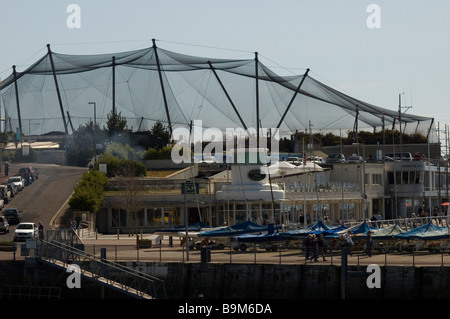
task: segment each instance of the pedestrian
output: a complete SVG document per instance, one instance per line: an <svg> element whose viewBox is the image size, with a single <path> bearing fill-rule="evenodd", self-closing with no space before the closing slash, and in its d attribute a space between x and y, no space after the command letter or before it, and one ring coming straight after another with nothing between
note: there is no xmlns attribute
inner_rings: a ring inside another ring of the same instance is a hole
<svg viewBox="0 0 450 319"><path fill-rule="evenodd" d="M352 246L354 246L354 243L351 236L351 232L350 230L345 234L344 239L344 247L348 249L348 252L350 256L352 256L351 249Z"/></svg>
<svg viewBox="0 0 450 319"><path fill-rule="evenodd" d="M39 239L42 240L44 239L44 227L42 223L43 222L39 222L38 231L39 235Z"/></svg>
<svg viewBox="0 0 450 319"><path fill-rule="evenodd" d="M319 234L317 245L318 247L318 255L323 257L323 261L327 261L326 260L324 252L326 245L325 240L324 242L323 234Z"/></svg>
<svg viewBox="0 0 450 319"><path fill-rule="evenodd" d="M311 234L308 234L304 239L303 241L303 245L305 250L305 260L308 260L310 255L311 236Z"/></svg>
<svg viewBox="0 0 450 319"><path fill-rule="evenodd" d="M373 239L371 235L371 234L370 230L367 234L365 245L365 252L368 257L372 257Z"/></svg>
<svg viewBox="0 0 450 319"><path fill-rule="evenodd" d="M374 213L370 220L371 220L371 223L372 227L377 227L377 220L378 220L375 213Z"/></svg>
<svg viewBox="0 0 450 319"><path fill-rule="evenodd" d="M309 259L316 261L314 262L318 261L318 237L317 239L316 235L312 234L311 241L311 258Z"/></svg>
<svg viewBox="0 0 450 319"><path fill-rule="evenodd" d="M378 211L376 215L377 223L378 228L382 227L381 226L382 217L380 213Z"/></svg>
<svg viewBox="0 0 450 319"><path fill-rule="evenodd" d="M7 160L4 165L5 165L5 176L8 176L9 172L9 163Z"/></svg>
<svg viewBox="0 0 450 319"><path fill-rule="evenodd" d="M71 229L76 230L77 226L77 224L75 220L72 220L71 225L70 224Z"/></svg>

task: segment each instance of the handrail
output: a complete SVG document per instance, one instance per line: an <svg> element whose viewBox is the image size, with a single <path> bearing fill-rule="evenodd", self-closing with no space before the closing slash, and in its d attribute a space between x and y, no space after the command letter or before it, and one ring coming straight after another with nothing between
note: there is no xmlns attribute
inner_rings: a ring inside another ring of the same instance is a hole
<svg viewBox="0 0 450 319"><path fill-rule="evenodd" d="M89 278L100 280L110 285L143 298L149 296L152 298L166 298L166 293L164 281L158 278L131 268L103 259L99 260L93 255L87 253L80 249L59 242L40 240L37 246L37 256L39 259L67 269L70 264L77 264L80 268L81 274Z"/></svg>

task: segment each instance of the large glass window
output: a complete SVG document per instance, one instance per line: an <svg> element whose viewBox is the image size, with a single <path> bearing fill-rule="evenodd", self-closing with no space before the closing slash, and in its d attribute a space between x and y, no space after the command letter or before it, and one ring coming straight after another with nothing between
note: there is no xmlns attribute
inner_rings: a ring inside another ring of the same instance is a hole
<svg viewBox="0 0 450 319"><path fill-rule="evenodd" d="M162 219L161 217L162 213L162 209L160 208L147 208L147 225L153 226L156 225L162 225Z"/></svg>
<svg viewBox="0 0 450 319"><path fill-rule="evenodd" d="M246 209L245 204L236 204L235 207L236 207L235 214L235 222L236 224L244 222L247 220L247 213Z"/></svg>
<svg viewBox="0 0 450 319"><path fill-rule="evenodd" d="M127 213L125 210L118 208L114 208L111 210L112 222L112 227L117 227L115 228L122 227L127 227L128 224L127 219Z"/></svg>

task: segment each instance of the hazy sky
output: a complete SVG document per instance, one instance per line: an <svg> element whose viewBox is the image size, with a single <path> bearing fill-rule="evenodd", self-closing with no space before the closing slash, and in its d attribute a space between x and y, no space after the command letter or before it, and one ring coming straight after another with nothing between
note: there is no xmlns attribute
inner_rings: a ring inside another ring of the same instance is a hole
<svg viewBox="0 0 450 319"><path fill-rule="evenodd" d="M442 130L450 121L450 0L415 1L397 0L393 1L337 0L238 0L217 1L211 0L130 0L126 1L104 0L0 0L1 45L0 50L0 78L6 78L12 71L12 65L17 65L18 71L22 71L46 53L46 44L50 44L53 51L60 53L85 54L125 51L151 46L151 39L156 38L158 47L182 53L204 56L234 58L252 58L257 51L262 62L280 74L301 74L310 67L310 75L323 82L350 95L381 107L398 110L399 96L402 92L402 105L413 107L403 110L413 114L434 117ZM71 13L65 11L70 4L77 4L80 9L80 28L70 28L66 22ZM368 19L373 23L378 23L379 28L369 28ZM374 3L380 11L366 11Z"/></svg>

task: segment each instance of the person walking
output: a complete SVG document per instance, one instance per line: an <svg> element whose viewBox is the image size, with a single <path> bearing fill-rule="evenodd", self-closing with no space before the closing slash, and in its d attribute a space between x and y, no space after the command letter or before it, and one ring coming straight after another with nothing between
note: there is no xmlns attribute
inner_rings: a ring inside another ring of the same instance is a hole
<svg viewBox="0 0 450 319"><path fill-rule="evenodd" d="M305 250L305 260L309 260L310 256L311 239L311 235L310 234L306 236L303 241L303 245Z"/></svg>
<svg viewBox="0 0 450 319"><path fill-rule="evenodd" d="M9 163L7 160L4 165L5 165L5 176L8 176L9 174Z"/></svg>
<svg viewBox="0 0 450 319"><path fill-rule="evenodd" d="M365 252L368 257L372 257L373 241L370 230L367 234L365 245Z"/></svg>
<svg viewBox="0 0 450 319"><path fill-rule="evenodd" d="M41 240L45 239L44 238L44 227L42 223L43 222L39 222L38 231L40 241Z"/></svg>
<svg viewBox="0 0 450 319"><path fill-rule="evenodd" d="M318 260L318 237L317 239L316 235L312 234L311 241L311 260L314 260L316 263Z"/></svg>
<svg viewBox="0 0 450 319"><path fill-rule="evenodd" d="M324 252L326 244L323 237L323 234L319 234L317 243L318 249L318 255L323 257L323 261L327 261L326 260Z"/></svg>
<svg viewBox="0 0 450 319"><path fill-rule="evenodd" d="M344 247L349 250L348 251L349 255L352 256L351 249L352 246L354 246L354 243L351 236L351 232L350 230L345 234L344 239Z"/></svg>

